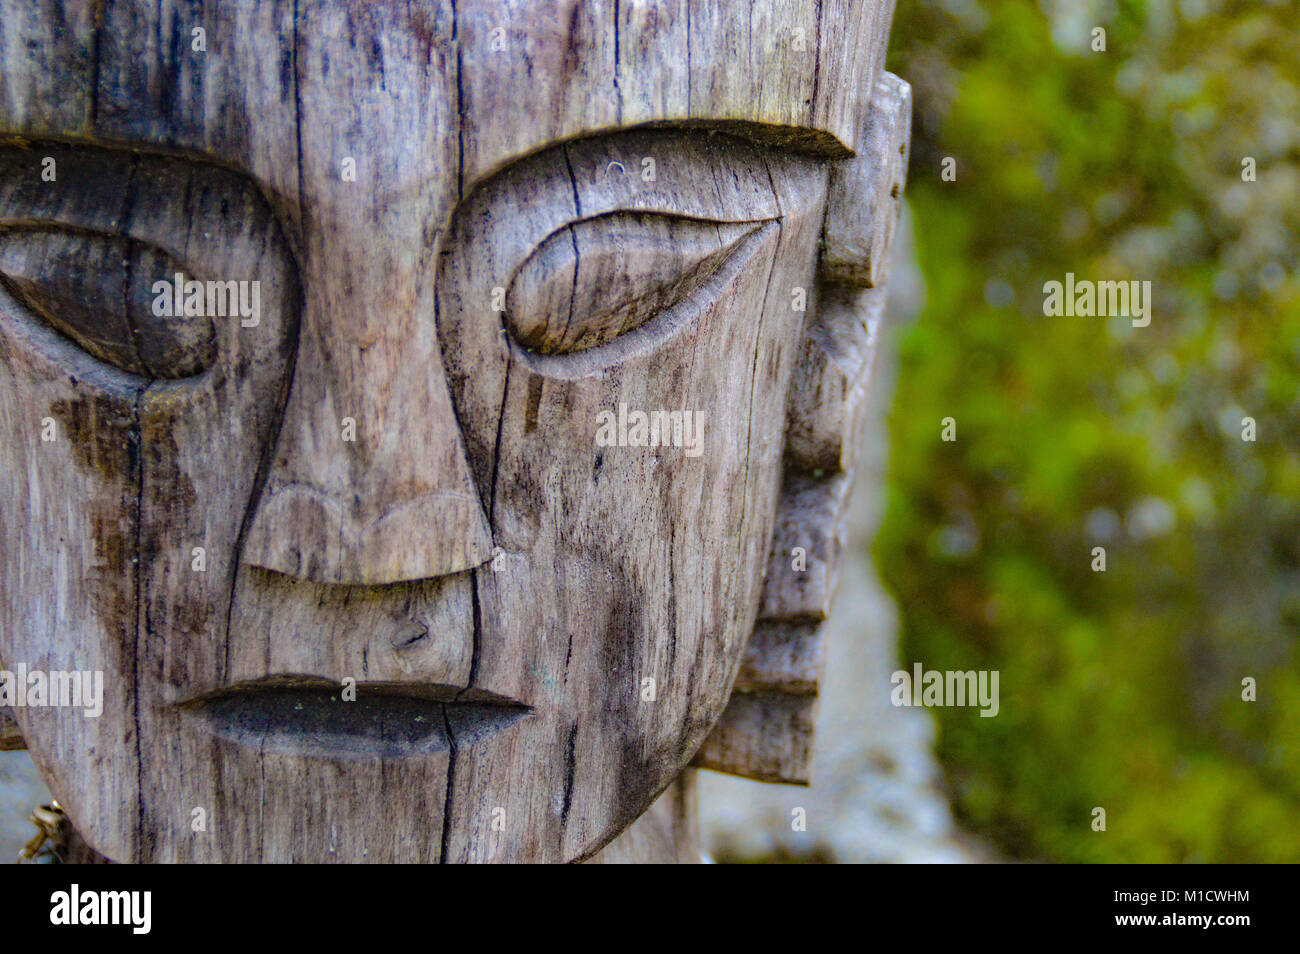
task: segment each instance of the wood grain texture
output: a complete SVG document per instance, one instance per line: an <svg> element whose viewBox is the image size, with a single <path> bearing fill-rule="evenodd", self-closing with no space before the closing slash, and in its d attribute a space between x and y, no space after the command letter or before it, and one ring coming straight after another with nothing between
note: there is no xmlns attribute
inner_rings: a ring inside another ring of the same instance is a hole
<svg viewBox="0 0 1300 954"><path fill-rule="evenodd" d="M95 98L94 55L97 3L63 3L52 0L6 0L0 20L0 109L5 134L46 136L55 130L64 135L86 135L92 131Z"/></svg>
<svg viewBox="0 0 1300 954"><path fill-rule="evenodd" d="M697 864L703 861L699 822L697 787L694 770L687 769L660 795L642 815L605 847L587 860L587 864Z"/></svg>
<svg viewBox="0 0 1300 954"><path fill-rule="evenodd" d="M491 534L470 482L464 451L445 385L433 318L435 238L451 211L459 144L447 132L457 125L455 51L445 40L452 26L441 5L406 10L397 24L392 6L312 3L298 7L294 49L298 104L299 189L304 198L302 264L308 274L299 361L313 373L299 375L285 412L277 454L245 551L247 561L322 583L378 584L425 579L476 567L491 555ZM372 241L355 232L361 221L384 240ZM345 439L346 421L354 422L354 440Z"/></svg>
<svg viewBox="0 0 1300 954"><path fill-rule="evenodd" d="M862 148L852 160L837 164L831 183L820 271L823 281L856 287L881 287L884 283L901 194L905 185L910 138L911 94L909 85L891 74L882 73L875 84L870 115Z"/></svg>
<svg viewBox="0 0 1300 954"><path fill-rule="evenodd" d="M521 154L520 129L534 142L556 142L641 123L732 123L766 142L842 156L858 150L872 88L882 66L893 0L581 0L535 4L522 0L462 0L455 5L460 54L462 182L474 183Z"/></svg>
<svg viewBox="0 0 1300 954"><path fill-rule="evenodd" d="M72 818L145 812L175 796L149 790L173 753L167 704L222 672L227 648L209 634L226 623L241 524L238 518L253 497L259 466L282 405L296 337L298 285L291 257L262 198L230 171L167 158L49 144L38 149L6 150L1 226L38 217L42 228L77 232L98 241L135 240L165 252L193 274L259 279L263 312L256 328L244 328L236 318L214 323L220 359L205 373L181 380L150 379L99 363L7 295L0 312L11 369L3 385L28 392L5 394L3 423L15 453L3 470L13 493L34 503L33 521L5 521L5 575L24 592L37 592L24 576L47 577L52 607L33 613L30 604L6 620L6 657L43 670L102 670L105 675L105 712L95 720L44 708L15 711L27 745ZM93 763L97 752L148 733L157 747L138 771L115 773L101 789L73 783L78 764ZM132 857L144 849L133 841L140 822L125 820L101 827L122 837L96 846L113 858ZM65 187L46 190L38 175L40 159L47 154L58 158ZM243 468L213 466L211 448L218 446ZM40 440L41 415L54 420L55 441ZM203 570L194 571L194 547L204 551ZM61 749L66 757L42 764L43 755ZM12 414L26 407L35 421Z"/></svg>
<svg viewBox="0 0 1300 954"><path fill-rule="evenodd" d="M884 289L863 289L823 282L820 286L816 321L812 323L803 343L802 369L790 397L789 422L786 437L786 459L806 472L851 473L857 455L864 398L884 324L887 297Z"/></svg>
<svg viewBox="0 0 1300 954"><path fill-rule="evenodd" d="M568 856L622 828L638 810L615 797L618 791L667 786L720 713L752 619L775 508L785 396L804 314L791 308L789 289L811 284L826 171L813 162L778 162L741 140L664 130L582 140L508 170L469 198L458 214L439 287L441 330L453 397L478 474L504 562L499 570L476 571L482 628L476 686L532 704L536 719L477 743L470 766L455 765L448 847L458 860L537 856L551 841ZM515 263L573 217L588 221L620 210L754 224L754 232L711 277L658 321L605 346L557 356L531 354L502 335L484 312L491 288L505 286ZM701 454L595 444L592 421L619 405L706 413ZM494 839L476 830L486 791L509 795L500 804L529 840ZM652 189L606 173L610 160L641 155L664 156ZM715 559L689 540L729 540L726 559ZM604 790L611 797L553 802L553 793ZM517 202L533 211L523 224L515 211ZM643 696L646 679L654 680L654 698Z"/></svg>
<svg viewBox="0 0 1300 954"><path fill-rule="evenodd" d="M891 74L882 74L876 85L861 154L833 164L818 277L817 307L804 337L802 353L789 396L783 487L759 614L728 709L695 758L695 765L764 780L805 784L810 780L818 687L825 650L820 624L829 614L844 544L843 519L847 510L868 383L883 324L885 304L884 280L905 174L910 125L910 88Z"/></svg>
<svg viewBox="0 0 1300 954"><path fill-rule="evenodd" d="M0 464L0 662L105 673L104 715L21 708L2 738L22 741L91 850L119 861L614 861L696 859L690 761L771 780L806 779L822 650L815 627L830 607L853 454L854 418L879 333L880 283L897 197L881 183L905 162L905 88L881 74L890 0L601 0L327 3L314 0L106 0L101 4L0 0ZM198 278L259 282L260 319L173 327L133 314L133 290L173 261ZM635 414L665 423L652 443L637 436ZM798 546L808 561L795 577L788 554ZM45 158L57 159L57 181L41 178Z"/></svg>

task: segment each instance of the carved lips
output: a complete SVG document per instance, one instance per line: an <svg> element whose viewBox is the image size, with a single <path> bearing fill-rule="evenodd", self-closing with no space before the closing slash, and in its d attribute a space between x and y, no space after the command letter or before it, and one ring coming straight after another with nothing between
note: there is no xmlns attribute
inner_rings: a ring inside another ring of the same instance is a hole
<svg viewBox="0 0 1300 954"><path fill-rule="evenodd" d="M184 702L180 708L202 730L223 739L267 753L302 755L339 759L402 758L446 751L499 731L530 715L533 709L518 702L481 690L433 684L399 683L357 683L350 692L339 685L307 677L276 677L241 683Z"/></svg>

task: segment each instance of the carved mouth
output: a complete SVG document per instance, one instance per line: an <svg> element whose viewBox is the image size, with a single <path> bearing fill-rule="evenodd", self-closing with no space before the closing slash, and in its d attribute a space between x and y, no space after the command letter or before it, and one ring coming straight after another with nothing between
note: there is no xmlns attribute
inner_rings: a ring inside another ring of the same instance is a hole
<svg viewBox="0 0 1300 954"><path fill-rule="evenodd" d="M426 756L473 744L532 714L532 709L514 700L477 689L434 684L392 683L356 683L354 699L346 700L341 685L310 677L276 677L229 686L184 702L178 707L199 729L224 740L265 753L351 759Z"/></svg>

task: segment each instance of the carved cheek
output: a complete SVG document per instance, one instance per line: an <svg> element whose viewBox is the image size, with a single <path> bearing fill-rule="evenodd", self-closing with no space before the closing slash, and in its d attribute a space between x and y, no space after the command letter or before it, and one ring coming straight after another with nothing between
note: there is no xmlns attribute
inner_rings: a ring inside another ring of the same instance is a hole
<svg viewBox="0 0 1300 954"><path fill-rule="evenodd" d="M5 581L0 659L32 668L103 672L104 709L97 719L58 709L27 708L16 713L28 747L73 818L91 820L87 834L97 849L113 857L136 858L135 824L104 830L93 822L138 811L136 734L155 743L144 776L168 763L175 732L164 707L200 683L220 680L235 550L263 455L272 444L296 345L298 289L291 256L267 208L246 181L232 173L189 162L49 145L59 156L61 194L10 191L0 216L40 221L45 237L24 254L54 254L55 263L80 262L89 272L35 265L14 295L0 289L0 438L12 458L0 470L5 508L0 527L0 580ZM238 315L200 319L200 337L157 329L165 348L132 352L183 356L169 367L198 373L170 379L156 376L161 363L136 375L106 362L128 353L115 345L94 355L84 339L116 340L108 323L119 301L99 300L87 290L114 278L94 272L97 256L70 257L56 236L74 233L92 243L146 245L201 279L258 282L259 322L246 328ZM108 194L122 195L133 164L139 189L130 215L96 220ZM197 363L167 342L198 343ZM10 156L8 172L23 182L22 158Z"/></svg>
<svg viewBox="0 0 1300 954"><path fill-rule="evenodd" d="M529 271L527 246L513 275L501 238L481 231L456 233L440 282L440 333L460 415L502 556L495 570L477 571L482 631L476 686L531 704L537 717L476 744L456 766L447 860L469 860L490 846L471 837L470 805L499 804L525 812L538 803L549 809L532 830L566 861L589 852L630 819L686 764L723 709L745 639L752 627L775 507L789 368L804 322L792 291L810 288L825 179L809 167L776 167L783 202L769 189L730 211L739 221L714 223L713 249L725 251L696 271L686 262L686 294L660 293L666 310L628 322L607 304L607 289L637 272L633 260L645 252L627 234L629 221L610 221L628 265L620 274L584 280L581 249L598 247L600 213L575 219L576 264L554 250L563 221L525 245L571 265L572 280L555 261L547 277L572 284L571 302L598 301L593 336L601 340L612 324L629 331L565 352L566 343L583 344L581 306L557 335L548 335L549 316L513 310L554 300ZM714 155L679 150L680 180L659 182L658 209L674 212L695 202L711 161L743 180L755 163L767 182L766 160L740 143ZM701 431L698 446L637 446L631 414L686 413ZM568 147L578 183L619 143L612 139ZM470 200L461 212L490 211L510 202L510 190ZM672 149L681 141L629 142L625 150ZM492 287L508 289L503 312L491 310ZM578 191L586 213L597 199ZM522 342L559 344L531 352Z"/></svg>

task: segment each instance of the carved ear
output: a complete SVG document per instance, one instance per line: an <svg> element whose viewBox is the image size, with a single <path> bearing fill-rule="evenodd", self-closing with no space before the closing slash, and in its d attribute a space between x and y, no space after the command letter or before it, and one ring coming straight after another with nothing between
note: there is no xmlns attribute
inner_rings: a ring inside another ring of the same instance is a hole
<svg viewBox="0 0 1300 954"><path fill-rule="evenodd" d="M794 370L788 409L783 482L760 609L728 706L692 764L764 781L809 784L817 704L825 651L822 624L828 615L844 545L844 525L867 385L884 315L886 268L906 173L911 111L910 86L891 74L882 74L875 87L864 147L856 157L839 163L830 178L821 260L818 271L818 300L805 331L801 358Z"/></svg>

